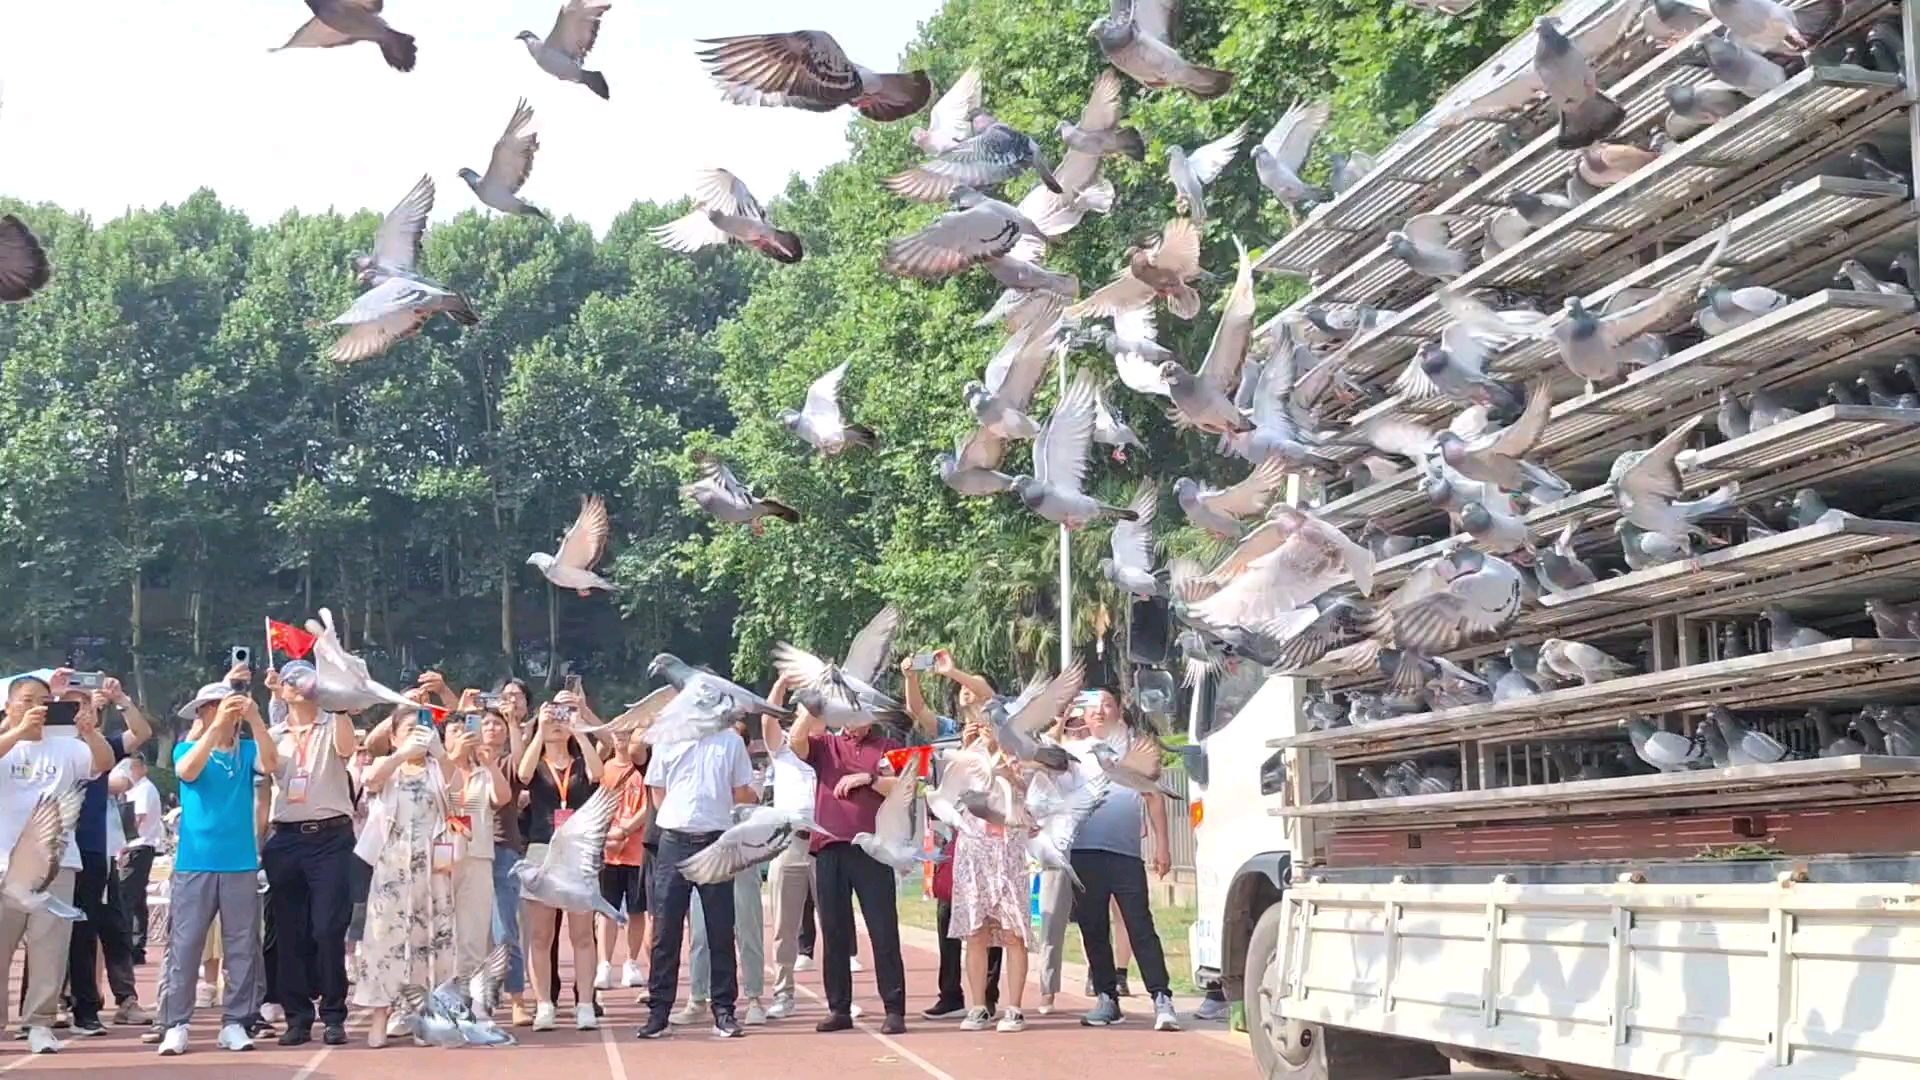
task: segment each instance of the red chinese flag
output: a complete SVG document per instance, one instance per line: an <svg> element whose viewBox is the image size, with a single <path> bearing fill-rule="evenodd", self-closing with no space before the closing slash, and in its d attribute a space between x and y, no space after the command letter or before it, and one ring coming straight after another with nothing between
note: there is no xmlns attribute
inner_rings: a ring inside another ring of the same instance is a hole
<svg viewBox="0 0 1920 1080"><path fill-rule="evenodd" d="M304 658L309 654L316 640L315 636L300 628L269 619L269 644L275 650L286 654L294 658Z"/></svg>
<svg viewBox="0 0 1920 1080"><path fill-rule="evenodd" d="M932 750L931 746L894 749L887 752L886 759L896 775L905 775L909 761L915 762L915 775L921 778L927 778L930 774Z"/></svg>

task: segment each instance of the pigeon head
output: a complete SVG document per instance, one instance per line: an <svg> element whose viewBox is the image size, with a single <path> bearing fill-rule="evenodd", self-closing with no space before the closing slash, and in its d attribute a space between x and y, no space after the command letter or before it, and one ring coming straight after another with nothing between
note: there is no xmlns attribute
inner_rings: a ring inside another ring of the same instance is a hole
<svg viewBox="0 0 1920 1080"><path fill-rule="evenodd" d="M1539 48L1553 55L1562 54L1571 49L1571 43L1560 30L1557 20L1551 16L1540 16L1534 20L1534 29L1539 39Z"/></svg>
<svg viewBox="0 0 1920 1080"><path fill-rule="evenodd" d="M515 39L519 41L531 44L537 44L541 42L539 35L531 31L527 31L523 30L515 35Z"/></svg>
<svg viewBox="0 0 1920 1080"><path fill-rule="evenodd" d="M1833 279L1836 283L1850 283L1850 275L1865 272L1865 267L1859 260L1850 258L1839 264Z"/></svg>
<svg viewBox="0 0 1920 1080"><path fill-rule="evenodd" d="M1417 357L1421 370L1429 374L1437 373L1445 369L1448 363L1448 356L1444 348L1440 343L1428 341L1420 346Z"/></svg>
<svg viewBox="0 0 1920 1080"><path fill-rule="evenodd" d="M461 168L457 175L471 187L477 187L481 180L480 175L471 168Z"/></svg>
<svg viewBox="0 0 1920 1080"><path fill-rule="evenodd" d="M1199 484L1191 478L1183 476L1177 479L1173 486L1174 493L1183 506L1192 498L1198 494Z"/></svg>
<svg viewBox="0 0 1920 1080"><path fill-rule="evenodd" d="M951 453L938 454L935 460L935 470L937 475L944 479L958 470L958 459Z"/></svg>
<svg viewBox="0 0 1920 1080"><path fill-rule="evenodd" d="M1192 381L1192 377L1180 363L1172 360L1161 362L1157 370L1162 378L1171 385L1176 385Z"/></svg>
<svg viewBox="0 0 1920 1080"><path fill-rule="evenodd" d="M1467 504L1460 512L1461 527L1471 535L1478 536L1490 531L1493 526L1493 520L1488 510L1480 503L1476 501Z"/></svg>
<svg viewBox="0 0 1920 1080"><path fill-rule="evenodd" d="M987 197L982 193L972 187L961 185L953 189L949 196L950 204L959 209L964 209L979 205L985 201Z"/></svg>
<svg viewBox="0 0 1920 1080"><path fill-rule="evenodd" d="M555 561L553 555L543 552L537 552L529 555L526 564L534 566L543 571L550 567Z"/></svg>
<svg viewBox="0 0 1920 1080"><path fill-rule="evenodd" d="M687 666L679 657L663 652L656 655L649 664L648 673L650 678L665 678L675 682L687 670Z"/></svg>
<svg viewBox="0 0 1920 1080"><path fill-rule="evenodd" d="M1673 111L1684 114L1691 111L1696 104L1697 96L1695 87L1689 84L1668 85L1664 90L1668 104Z"/></svg>
<svg viewBox="0 0 1920 1080"><path fill-rule="evenodd" d="M791 409L783 409L780 414L780 422L783 428L790 432L798 432L802 417L799 411Z"/></svg>
<svg viewBox="0 0 1920 1080"><path fill-rule="evenodd" d="M1387 234L1386 241L1386 246L1389 253L1404 260L1417 254L1415 246L1407 235L1399 231L1392 231Z"/></svg>
<svg viewBox="0 0 1920 1080"><path fill-rule="evenodd" d="M971 380L964 385L962 392L963 400L972 408L976 409L991 396L984 384L976 380Z"/></svg>
<svg viewBox="0 0 1920 1080"><path fill-rule="evenodd" d="M1110 14L1094 21L1089 28L1088 35L1093 38L1105 49L1117 49L1126 46L1135 35L1135 27L1130 13L1118 16Z"/></svg>
<svg viewBox="0 0 1920 1080"><path fill-rule="evenodd" d="M1011 489L1024 501L1031 497L1038 497L1043 494L1042 487L1033 477L1022 475L1015 475L1011 481Z"/></svg>

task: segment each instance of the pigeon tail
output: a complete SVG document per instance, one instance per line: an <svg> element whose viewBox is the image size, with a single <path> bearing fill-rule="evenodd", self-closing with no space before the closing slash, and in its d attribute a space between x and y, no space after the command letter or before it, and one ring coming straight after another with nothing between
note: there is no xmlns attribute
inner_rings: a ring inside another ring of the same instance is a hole
<svg viewBox="0 0 1920 1080"><path fill-rule="evenodd" d="M417 57L417 48L413 36L397 31L390 31L380 38L378 43L384 59L393 68L404 73L413 70Z"/></svg>
<svg viewBox="0 0 1920 1080"><path fill-rule="evenodd" d="M1190 320L1196 316L1201 306L1199 294L1190 285L1178 284L1166 292L1167 305L1170 312L1181 319Z"/></svg>
<svg viewBox="0 0 1920 1080"><path fill-rule="evenodd" d="M851 445L856 445L867 448L874 448L878 442L877 433L865 425L851 424L844 425L847 441Z"/></svg>
<svg viewBox="0 0 1920 1080"><path fill-rule="evenodd" d="M1563 108L1556 143L1557 148L1568 150L1581 149L1592 145L1613 131L1627 117L1624 108L1604 93L1596 93L1568 110Z"/></svg>
<svg viewBox="0 0 1920 1080"><path fill-rule="evenodd" d="M1234 80L1234 74L1224 70L1189 64L1184 77L1179 84L1195 96L1204 100L1219 97L1229 90Z"/></svg>
<svg viewBox="0 0 1920 1080"><path fill-rule="evenodd" d="M583 69L581 73L581 81L593 92L604 100L610 100L610 93L607 81L603 73Z"/></svg>
<svg viewBox="0 0 1920 1080"><path fill-rule="evenodd" d="M0 278L0 302L15 303L28 299L46 285L51 278L52 267L41 244L21 219L11 213L0 217L0 241L10 241L18 249L14 256L24 263L24 267L10 267L14 272Z"/></svg>
<svg viewBox="0 0 1920 1080"><path fill-rule="evenodd" d="M791 523L799 523L802 515L796 510L779 501L772 499L760 499L758 503L759 508L767 513L780 518Z"/></svg>
<svg viewBox="0 0 1920 1080"><path fill-rule="evenodd" d="M926 106L932 95L932 84L924 69L906 73L893 73L877 75L870 83L862 77L861 84L864 92L850 103L863 115L877 122L895 121L917 113Z"/></svg>
<svg viewBox="0 0 1920 1080"><path fill-rule="evenodd" d="M1040 153L1036 150L1032 157L1032 164L1042 184L1050 191L1056 194L1064 194L1064 189Z"/></svg>
<svg viewBox="0 0 1920 1080"><path fill-rule="evenodd" d="M1115 200L1115 190L1111 182L1103 178L1085 187L1075 198L1083 209L1105 214L1110 212Z"/></svg>
<svg viewBox="0 0 1920 1080"><path fill-rule="evenodd" d="M1146 148L1144 140L1139 131L1132 127L1120 127L1115 130L1116 149L1130 159L1140 161L1144 159Z"/></svg>
<svg viewBox="0 0 1920 1080"><path fill-rule="evenodd" d="M452 305L444 309L444 313L457 324L470 326L478 323L480 317L471 308L470 303L464 295L454 294L452 298Z"/></svg>

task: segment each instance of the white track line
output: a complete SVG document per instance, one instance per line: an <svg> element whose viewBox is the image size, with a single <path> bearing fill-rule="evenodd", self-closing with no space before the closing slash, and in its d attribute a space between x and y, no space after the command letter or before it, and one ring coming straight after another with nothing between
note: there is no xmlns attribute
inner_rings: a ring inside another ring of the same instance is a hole
<svg viewBox="0 0 1920 1080"><path fill-rule="evenodd" d="M628 1075L619 1051L611 1025L603 1024L600 1029L612 1080L628 1080Z"/></svg>
<svg viewBox="0 0 1920 1080"><path fill-rule="evenodd" d="M881 1033L863 1021L855 1020L855 1028L875 1039L901 1057L910 1062L935 1080L956 1080L953 1076L939 1068L890 1037ZM803 985L796 985L797 990L814 1000L824 1003L824 998L810 988Z"/></svg>
<svg viewBox="0 0 1920 1080"><path fill-rule="evenodd" d="M330 1053L333 1047L323 1046L310 1057L293 1076L290 1080L310 1080Z"/></svg>
<svg viewBox="0 0 1920 1080"><path fill-rule="evenodd" d="M8 1073L32 1064L40 1055L28 1053L4 1066L0 1066L0 1073Z"/></svg>

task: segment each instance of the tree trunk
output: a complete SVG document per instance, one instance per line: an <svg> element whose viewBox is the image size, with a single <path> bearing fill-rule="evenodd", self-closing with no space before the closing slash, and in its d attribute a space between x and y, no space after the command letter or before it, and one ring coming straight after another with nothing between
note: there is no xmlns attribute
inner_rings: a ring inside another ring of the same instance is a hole
<svg viewBox="0 0 1920 1080"><path fill-rule="evenodd" d="M549 604L549 653L546 685L550 690L559 685L558 614L558 591L550 580L548 584Z"/></svg>
<svg viewBox="0 0 1920 1080"><path fill-rule="evenodd" d="M146 699L144 680L143 645L143 590L140 572L136 569L130 582L130 621L132 668L134 684L134 696L136 703L144 703Z"/></svg>
<svg viewBox="0 0 1920 1080"><path fill-rule="evenodd" d="M512 598L512 571L510 563L502 569L500 587L499 644L503 655L508 661L508 671L513 670L514 648Z"/></svg>

